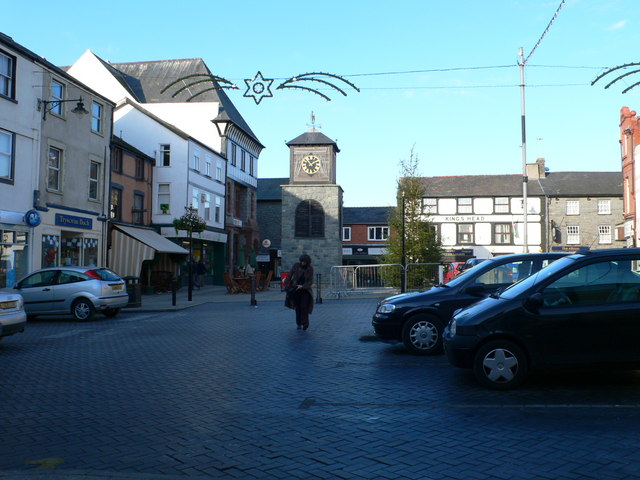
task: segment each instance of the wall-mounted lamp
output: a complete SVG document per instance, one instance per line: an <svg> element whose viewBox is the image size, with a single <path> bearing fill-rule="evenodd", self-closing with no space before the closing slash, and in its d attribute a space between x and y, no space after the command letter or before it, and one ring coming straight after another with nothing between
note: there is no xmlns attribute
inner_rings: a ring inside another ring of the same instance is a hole
<svg viewBox="0 0 640 480"><path fill-rule="evenodd" d="M81 115L90 113L85 109L82 97L77 99L61 100L46 100L38 99L37 111L43 111L43 120L46 120L46 114L63 103L70 102L77 102L76 106L72 110L72 112Z"/></svg>
<svg viewBox="0 0 640 480"><path fill-rule="evenodd" d="M216 126L216 127L219 134L221 138L221 145L222 155L226 157L226 139L229 128L233 122L232 121L227 113L224 109L221 109L217 117L210 121Z"/></svg>

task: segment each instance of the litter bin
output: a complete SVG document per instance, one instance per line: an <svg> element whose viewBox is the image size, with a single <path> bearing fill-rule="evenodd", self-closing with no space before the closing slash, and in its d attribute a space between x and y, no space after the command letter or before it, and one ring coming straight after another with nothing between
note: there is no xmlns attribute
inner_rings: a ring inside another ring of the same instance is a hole
<svg viewBox="0 0 640 480"><path fill-rule="evenodd" d="M126 307L140 307L142 302L141 301L141 291L140 278L135 276L126 276L122 278L126 283L126 287L129 297L129 301Z"/></svg>

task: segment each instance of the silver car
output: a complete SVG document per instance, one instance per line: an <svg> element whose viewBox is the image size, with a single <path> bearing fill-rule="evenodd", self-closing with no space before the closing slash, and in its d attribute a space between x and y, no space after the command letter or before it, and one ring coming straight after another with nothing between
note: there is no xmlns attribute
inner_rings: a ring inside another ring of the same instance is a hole
<svg viewBox="0 0 640 480"><path fill-rule="evenodd" d="M23 306L23 299L20 294L0 292L0 338L24 331L27 319Z"/></svg>
<svg viewBox="0 0 640 480"><path fill-rule="evenodd" d="M15 292L20 294L24 299L24 307L28 317L34 317L40 315L63 314L72 314L75 319L85 321L91 319L97 310L109 317L117 315L121 308L128 304L129 298L125 283L117 274L105 268L87 267L53 267L35 271L19 281L14 287Z"/></svg>

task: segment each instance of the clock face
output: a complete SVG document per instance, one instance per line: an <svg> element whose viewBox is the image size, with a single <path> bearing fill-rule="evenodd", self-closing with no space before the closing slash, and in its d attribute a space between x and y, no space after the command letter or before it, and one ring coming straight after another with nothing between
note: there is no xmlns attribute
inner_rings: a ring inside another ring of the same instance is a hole
<svg viewBox="0 0 640 480"><path fill-rule="evenodd" d="M302 159L301 166L302 170L308 174L313 175L319 171L321 166L320 159L316 156L311 154L306 156Z"/></svg>

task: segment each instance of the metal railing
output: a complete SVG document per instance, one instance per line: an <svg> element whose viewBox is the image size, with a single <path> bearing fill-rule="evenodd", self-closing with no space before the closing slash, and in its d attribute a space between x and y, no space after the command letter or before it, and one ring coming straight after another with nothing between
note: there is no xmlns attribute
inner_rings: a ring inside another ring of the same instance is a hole
<svg viewBox="0 0 640 480"><path fill-rule="evenodd" d="M442 282L443 278L443 265L436 263L424 264L420 263L408 264L405 268L400 264L385 264L338 266L332 267L330 273L330 294L337 298L358 294L369 293L377 293L390 295L399 292L401 288L402 276L405 275L407 291L420 291Z"/></svg>

